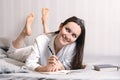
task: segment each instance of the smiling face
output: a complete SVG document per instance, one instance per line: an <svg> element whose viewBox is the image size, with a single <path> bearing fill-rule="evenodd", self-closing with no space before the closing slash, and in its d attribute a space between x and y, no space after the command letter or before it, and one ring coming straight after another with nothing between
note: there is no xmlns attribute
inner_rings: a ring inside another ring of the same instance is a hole
<svg viewBox="0 0 120 80"><path fill-rule="evenodd" d="M56 41L57 45L61 46L62 47L66 45L70 44L76 41L76 40L79 36L81 33L81 29L79 25L74 22L68 22L66 25L62 26L60 26L60 31L57 37L56 36Z"/></svg>

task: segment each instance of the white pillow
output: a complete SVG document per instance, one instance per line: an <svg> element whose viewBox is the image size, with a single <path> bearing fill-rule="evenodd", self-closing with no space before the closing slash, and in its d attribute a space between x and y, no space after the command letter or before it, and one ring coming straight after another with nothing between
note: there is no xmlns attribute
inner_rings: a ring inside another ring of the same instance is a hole
<svg viewBox="0 0 120 80"><path fill-rule="evenodd" d="M9 47L10 45L10 40L6 38L0 37L0 47L4 47L2 48L6 47Z"/></svg>

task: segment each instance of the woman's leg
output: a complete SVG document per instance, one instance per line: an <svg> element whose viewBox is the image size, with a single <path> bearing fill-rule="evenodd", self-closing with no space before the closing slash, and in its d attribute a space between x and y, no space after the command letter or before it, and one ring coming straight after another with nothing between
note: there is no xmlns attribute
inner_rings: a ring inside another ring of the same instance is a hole
<svg viewBox="0 0 120 80"><path fill-rule="evenodd" d="M21 48L23 46L24 40L26 36L30 36L32 34L31 27L32 22L33 24L34 18L34 13L32 13L27 17L25 26L20 34L16 39L16 40L13 41L12 44L14 48Z"/></svg>
<svg viewBox="0 0 120 80"><path fill-rule="evenodd" d="M42 18L43 30L44 33L49 33L50 32L47 24L47 20L49 13L49 9L47 8L42 8Z"/></svg>
<svg viewBox="0 0 120 80"><path fill-rule="evenodd" d="M34 20L34 13L32 13L27 17L25 26L20 34L16 39L17 40L12 41L12 42L8 51L7 50L7 55L9 58L16 59L16 60L24 62L28 56L31 52L32 46L28 46L28 47L21 48L24 42L24 40L26 36L30 36L32 34L31 27L30 27L32 23Z"/></svg>

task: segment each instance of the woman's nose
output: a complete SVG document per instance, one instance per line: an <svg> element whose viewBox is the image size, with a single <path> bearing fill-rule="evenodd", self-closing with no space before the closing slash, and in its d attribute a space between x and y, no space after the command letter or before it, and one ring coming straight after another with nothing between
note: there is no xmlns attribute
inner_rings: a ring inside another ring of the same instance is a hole
<svg viewBox="0 0 120 80"><path fill-rule="evenodd" d="M68 33L66 36L67 41L70 41L71 37L70 33L69 35Z"/></svg>

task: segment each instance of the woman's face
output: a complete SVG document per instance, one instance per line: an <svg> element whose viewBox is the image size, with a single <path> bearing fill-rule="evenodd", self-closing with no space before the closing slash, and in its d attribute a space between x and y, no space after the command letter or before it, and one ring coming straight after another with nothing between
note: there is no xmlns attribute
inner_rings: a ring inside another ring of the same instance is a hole
<svg viewBox="0 0 120 80"><path fill-rule="evenodd" d="M78 38L81 33L81 29L79 25L74 22L69 22L65 25L60 27L60 31L57 37L58 40L57 41L58 45L64 46L69 44L75 42L77 38Z"/></svg>

